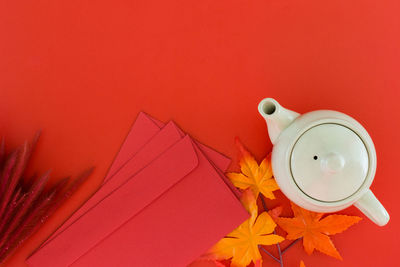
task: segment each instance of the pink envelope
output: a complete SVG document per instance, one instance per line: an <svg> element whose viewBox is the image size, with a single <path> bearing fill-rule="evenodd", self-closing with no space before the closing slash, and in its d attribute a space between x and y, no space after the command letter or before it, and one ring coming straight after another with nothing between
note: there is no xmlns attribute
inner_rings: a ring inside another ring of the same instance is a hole
<svg viewBox="0 0 400 267"><path fill-rule="evenodd" d="M221 179L218 173L188 136L187 136L174 145L112 194L103 200L78 221L66 229L64 233L49 243L38 252L39 257L32 257L29 261L29 266L68 266L73 263L83 266L116 266L110 262L116 261L121 266L155 266L146 264L151 261L155 264L173 264L177 262L187 264L198 256L219 239L232 230L249 216L236 197ZM86 264L93 261L99 251L107 254L99 257L106 261ZM131 250L125 255L119 250L128 245ZM96 245L102 241L97 247L80 260L81 256ZM145 240L134 238L145 233L149 236ZM111 241L112 246L116 246L115 239L123 245L108 249ZM106 237L118 229L115 233L106 239ZM157 253L151 253L155 248Z"/></svg>
<svg viewBox="0 0 400 267"><path fill-rule="evenodd" d="M142 112L139 114L126 139L115 159L107 175L103 184L95 194L89 199L60 227L57 230L46 242L41 245L40 249L46 245L63 232L67 228L81 217L107 195L124 182L123 178L121 180L119 171L131 172L132 175L151 161L171 145L178 141L184 134L172 121L166 126L161 122ZM215 167L224 170L228 167L230 160L221 154L204 145L197 142ZM124 168L126 164L132 160L136 163L128 168ZM227 182L228 186L232 186L231 182ZM238 192L232 189L237 196ZM122 177L127 177L126 175L122 175ZM227 178L222 175L223 179ZM146 147L147 144L151 145Z"/></svg>

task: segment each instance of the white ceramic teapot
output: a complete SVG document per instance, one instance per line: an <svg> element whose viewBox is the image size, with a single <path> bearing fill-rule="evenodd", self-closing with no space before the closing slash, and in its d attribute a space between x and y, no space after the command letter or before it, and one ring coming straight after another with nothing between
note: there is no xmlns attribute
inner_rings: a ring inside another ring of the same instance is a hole
<svg viewBox="0 0 400 267"><path fill-rule="evenodd" d="M284 108L275 100L271 98L266 98L260 102L258 107L259 113L263 116L267 123L269 135L273 144L272 159L272 167L275 178L282 192L292 201L303 208L318 212L334 212L345 208L353 204L375 223L380 226L387 224L389 217L388 213L369 188L374 178L376 167L376 154L373 142L365 129L354 119L342 113L329 110L322 110L310 112L302 115Z"/></svg>

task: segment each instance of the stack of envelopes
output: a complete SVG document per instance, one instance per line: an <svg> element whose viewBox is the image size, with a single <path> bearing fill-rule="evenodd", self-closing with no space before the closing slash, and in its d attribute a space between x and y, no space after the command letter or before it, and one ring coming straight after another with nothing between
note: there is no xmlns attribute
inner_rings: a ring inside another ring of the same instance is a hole
<svg viewBox="0 0 400 267"><path fill-rule="evenodd" d="M201 144L182 132L173 122L164 124L143 113L140 113L112 165L108 174L99 190L56 231L27 261L29 266L47 267L72 266L185 266L202 254L220 239L238 226L249 217L238 199L238 194L223 174L230 162L228 158Z"/></svg>

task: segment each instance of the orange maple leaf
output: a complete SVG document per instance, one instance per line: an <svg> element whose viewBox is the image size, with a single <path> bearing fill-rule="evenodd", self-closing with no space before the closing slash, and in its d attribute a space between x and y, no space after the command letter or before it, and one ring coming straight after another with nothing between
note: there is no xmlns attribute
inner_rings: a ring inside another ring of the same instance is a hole
<svg viewBox="0 0 400 267"><path fill-rule="evenodd" d="M281 236L271 234L277 225L274 222L267 212L264 212L257 216L258 210L255 197L251 190L246 190L242 196L242 203L251 215L251 217L211 248L208 254L209 258L213 258L217 260L222 260L231 259L231 266L243 267L249 265L252 261L255 266L262 266L262 257L259 251L258 245L270 245L275 244L284 240Z"/></svg>
<svg viewBox="0 0 400 267"><path fill-rule="evenodd" d="M317 213L306 210L292 203L291 206L295 216L291 218L276 217L275 221L282 229L288 233L285 239L294 240L303 237L303 245L306 253L310 255L315 249L323 253L338 259L342 260L342 258L328 235L333 235L342 232L354 224L360 221L362 219L358 216L336 215L330 215L323 218L324 213Z"/></svg>
<svg viewBox="0 0 400 267"><path fill-rule="evenodd" d="M235 143L241 155L239 164L241 168L241 173L227 173L227 175L235 186L241 189L246 189L250 188L253 192L256 198L260 192L266 197L270 199L275 199L273 192L274 191L279 189L278 185L273 177L272 169L269 154L258 166L257 162L251 154L244 147L241 143L237 137Z"/></svg>
<svg viewBox="0 0 400 267"><path fill-rule="evenodd" d="M300 262L300 267L306 267L302 259Z"/></svg>

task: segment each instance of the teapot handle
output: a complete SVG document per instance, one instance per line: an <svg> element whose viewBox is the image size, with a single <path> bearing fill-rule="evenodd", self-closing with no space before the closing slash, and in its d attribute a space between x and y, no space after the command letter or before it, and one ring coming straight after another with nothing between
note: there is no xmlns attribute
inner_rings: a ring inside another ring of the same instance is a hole
<svg viewBox="0 0 400 267"><path fill-rule="evenodd" d="M368 190L354 205L371 220L375 223L380 226L383 226L387 224L390 218L389 214L383 206L378 200L372 192L372 191L368 189Z"/></svg>

